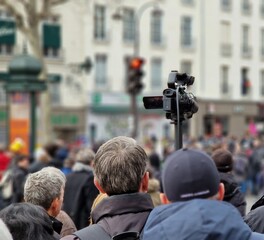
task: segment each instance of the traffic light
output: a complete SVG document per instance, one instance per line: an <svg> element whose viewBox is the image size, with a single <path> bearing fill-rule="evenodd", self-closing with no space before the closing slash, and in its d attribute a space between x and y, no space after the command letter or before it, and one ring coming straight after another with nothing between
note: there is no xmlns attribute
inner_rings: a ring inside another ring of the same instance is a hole
<svg viewBox="0 0 264 240"><path fill-rule="evenodd" d="M146 61L142 58L138 57L133 57L128 60L127 73L127 92L130 94L136 94L140 93L140 92L144 86L142 82L142 78L144 75L143 66L145 62Z"/></svg>

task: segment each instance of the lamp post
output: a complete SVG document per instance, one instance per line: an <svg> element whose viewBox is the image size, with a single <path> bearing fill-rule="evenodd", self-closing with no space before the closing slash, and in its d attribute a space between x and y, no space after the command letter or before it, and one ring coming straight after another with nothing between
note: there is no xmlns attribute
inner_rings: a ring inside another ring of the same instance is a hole
<svg viewBox="0 0 264 240"><path fill-rule="evenodd" d="M140 24L141 18L143 14L148 8L153 7L158 8L158 4L157 1L151 1L144 4L138 9L137 10L134 16L134 40L133 53L134 57L139 57L140 53ZM138 132L138 114L137 103L136 101L138 93L134 92L135 93L130 93L130 97L131 111L130 109L133 119L133 125L131 135L132 138L137 138ZM113 15L113 19L118 20L122 19L121 10L124 8L120 7L116 10L118 11ZM157 8L156 11L160 11Z"/></svg>

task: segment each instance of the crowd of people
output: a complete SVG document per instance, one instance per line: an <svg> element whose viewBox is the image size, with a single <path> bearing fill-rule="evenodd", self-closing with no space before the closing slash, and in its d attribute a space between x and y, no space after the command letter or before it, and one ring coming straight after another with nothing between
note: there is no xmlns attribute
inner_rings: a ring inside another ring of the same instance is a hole
<svg viewBox="0 0 264 240"><path fill-rule="evenodd" d="M23 144L18 140L12 143L8 151L0 149L0 169L1 173L0 190L0 240L17 240L48 239L77 240L110 239L119 240L138 239L151 240L174 239L183 240L187 239L242 240L253 240L264 239L264 191L264 146L261 139L246 134L243 138L227 137L218 138L208 137L193 139L184 138L184 148L174 151L169 141L163 141L163 154L156 152L156 140L150 139L141 145L131 138L122 136L114 138L93 147L70 147L61 140L48 144L37 150L33 157L22 154ZM260 199L253 205L250 212L246 212L245 194L259 195Z"/></svg>

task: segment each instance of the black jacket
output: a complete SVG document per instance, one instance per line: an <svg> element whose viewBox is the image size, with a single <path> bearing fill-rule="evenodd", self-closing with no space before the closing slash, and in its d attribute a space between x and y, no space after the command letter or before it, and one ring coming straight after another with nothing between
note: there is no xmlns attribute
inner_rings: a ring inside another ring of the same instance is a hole
<svg viewBox="0 0 264 240"><path fill-rule="evenodd" d="M263 220L264 212L264 206L261 206L249 212L244 218L244 220L248 225L251 229L252 231L260 233L264 233L264 218Z"/></svg>
<svg viewBox="0 0 264 240"><path fill-rule="evenodd" d="M93 222L99 225L111 236L113 236L119 233L126 232L126 231L141 232L146 222L149 215L153 208L153 204L150 196L146 193L134 193L130 194L124 194L107 197L102 200L95 208L91 214ZM68 240L79 239L73 235L69 235L61 239Z"/></svg>
<svg viewBox="0 0 264 240"><path fill-rule="evenodd" d="M12 170L13 189L13 193L12 200L13 203L22 202L24 198L24 186L27 174L28 174L28 172L27 170L17 166L14 166Z"/></svg>
<svg viewBox="0 0 264 240"><path fill-rule="evenodd" d="M94 178L93 172L90 170L82 170L71 173L66 176L67 179L65 189L63 209L72 219L75 224L77 229L80 229L88 226L90 215L92 205L94 200L99 193L93 182Z"/></svg>
<svg viewBox="0 0 264 240"><path fill-rule="evenodd" d="M61 223L63 222L61 222L55 218L51 216L48 217L50 218L52 225L52 227L54 231L53 235L55 239L60 239L60 233L62 229L63 224Z"/></svg>
<svg viewBox="0 0 264 240"><path fill-rule="evenodd" d="M235 206L243 217L245 215L246 207L246 203L245 198L238 185L234 178L234 176L230 173L225 173L221 172L219 173L220 177L220 181L225 185L225 190L224 201L228 202Z"/></svg>

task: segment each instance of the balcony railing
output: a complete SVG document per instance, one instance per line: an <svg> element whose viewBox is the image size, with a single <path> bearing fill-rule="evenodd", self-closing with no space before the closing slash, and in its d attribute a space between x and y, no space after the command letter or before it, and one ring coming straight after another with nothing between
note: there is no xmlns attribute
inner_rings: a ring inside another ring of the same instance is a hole
<svg viewBox="0 0 264 240"><path fill-rule="evenodd" d="M222 87L221 89L221 93L220 94L221 98L225 99L229 99L232 98L232 86L229 84L228 84L224 92L223 91Z"/></svg>
<svg viewBox="0 0 264 240"><path fill-rule="evenodd" d="M181 42L181 49L184 51L189 51L187 52L192 51L190 52L194 51L195 51L196 47L196 43L194 38L193 37L190 41L186 42Z"/></svg>
<svg viewBox="0 0 264 240"><path fill-rule="evenodd" d="M165 47L166 45L166 38L163 36L162 35L159 41L153 41L153 38L151 41L151 45L154 47Z"/></svg>
<svg viewBox="0 0 264 240"><path fill-rule="evenodd" d="M242 46L241 50L241 54L243 58L251 58L252 56L252 47L248 46L244 45L246 46Z"/></svg>
<svg viewBox="0 0 264 240"><path fill-rule="evenodd" d="M221 55L224 57L228 57L232 56L232 45L228 43L224 43L223 44L222 43L220 47Z"/></svg>
<svg viewBox="0 0 264 240"><path fill-rule="evenodd" d="M259 11L260 9L260 17L263 18L264 18L264 5L261 5Z"/></svg>

